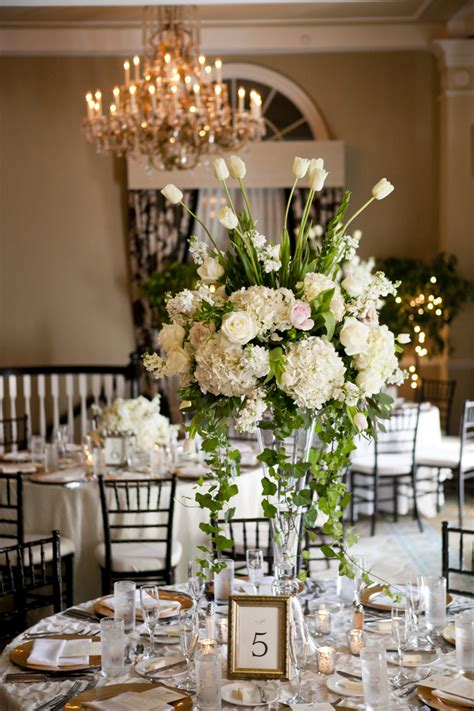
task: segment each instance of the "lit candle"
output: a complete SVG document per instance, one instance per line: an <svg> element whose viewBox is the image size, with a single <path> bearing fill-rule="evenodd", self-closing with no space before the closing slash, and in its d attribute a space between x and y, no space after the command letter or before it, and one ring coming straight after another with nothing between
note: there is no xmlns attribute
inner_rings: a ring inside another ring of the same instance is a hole
<svg viewBox="0 0 474 711"><path fill-rule="evenodd" d="M206 82L210 82L212 70L212 68L210 65L206 65L205 68L205 72L204 79Z"/></svg>
<svg viewBox="0 0 474 711"><path fill-rule="evenodd" d="M320 607L315 614L315 629L317 634L321 635L325 635L330 634L331 630L331 615L330 611L323 607Z"/></svg>
<svg viewBox="0 0 474 711"><path fill-rule="evenodd" d="M170 76L170 68L171 70L170 64L171 60L171 56L169 52L168 52L164 55L164 59L166 67L165 66L166 73L166 77L169 78Z"/></svg>
<svg viewBox="0 0 474 711"><path fill-rule="evenodd" d="M154 85L150 85L148 89L151 99L152 111L155 112L156 110L156 96L155 87Z"/></svg>
<svg viewBox="0 0 474 711"><path fill-rule="evenodd" d="M244 87L240 87L238 91L238 109L239 113L243 113L244 111L244 106L245 96L246 92Z"/></svg>
<svg viewBox="0 0 474 711"><path fill-rule="evenodd" d="M88 119L92 119L93 117L94 102L93 100L92 93L89 92L86 96L87 108L87 115Z"/></svg>
<svg viewBox="0 0 474 711"><path fill-rule="evenodd" d="M218 84L222 84L222 62L219 58L215 61L216 75L216 80Z"/></svg>
<svg viewBox="0 0 474 711"><path fill-rule="evenodd" d="M319 647L316 651L317 655L317 659L318 671L323 674L330 675L335 672L335 665L336 651L334 647L325 646Z"/></svg>
<svg viewBox="0 0 474 711"><path fill-rule="evenodd" d="M354 629L347 632L347 643L351 654L355 656L359 656L361 651L366 645L366 635L364 631L360 629Z"/></svg>
<svg viewBox="0 0 474 711"><path fill-rule="evenodd" d="M221 111L222 100L221 96L222 92L222 88L219 83L215 85L216 105L217 111Z"/></svg>
<svg viewBox="0 0 474 711"><path fill-rule="evenodd" d="M136 86L132 84L129 88L130 98L130 103L131 113L135 113L136 109L135 96L137 87Z"/></svg>
<svg viewBox="0 0 474 711"><path fill-rule="evenodd" d="M250 108L251 114L254 119L255 116L255 98L256 94L255 90L251 90L250 93Z"/></svg>
<svg viewBox="0 0 474 711"><path fill-rule="evenodd" d="M205 73L204 67L206 59L204 55L200 55L198 59L198 62L200 66L200 71L201 81L205 80Z"/></svg>
<svg viewBox="0 0 474 711"><path fill-rule="evenodd" d="M102 113L102 95L99 89L95 94L96 103L96 107L98 103L98 112L101 117Z"/></svg>
<svg viewBox="0 0 474 711"><path fill-rule="evenodd" d="M115 104L117 108L118 111L120 107L120 90L118 86L115 86L113 90L114 100L115 98Z"/></svg>
<svg viewBox="0 0 474 711"><path fill-rule="evenodd" d="M254 105L255 109L254 117L257 119L261 118L261 108L262 102L261 97L257 92L255 95L255 101Z"/></svg>
<svg viewBox="0 0 474 711"><path fill-rule="evenodd" d="M113 102L110 106L110 114L113 115L116 113L117 109L116 105Z"/></svg>
<svg viewBox="0 0 474 711"><path fill-rule="evenodd" d="M137 55L133 57L134 71L134 79L137 83L140 79L140 57Z"/></svg>
<svg viewBox="0 0 474 711"><path fill-rule="evenodd" d="M200 97L200 85L195 83L193 89L195 94L196 106L199 108L201 104Z"/></svg>
<svg viewBox="0 0 474 711"><path fill-rule="evenodd" d="M125 75L125 84L127 87L130 82L130 63L127 59L123 64Z"/></svg>

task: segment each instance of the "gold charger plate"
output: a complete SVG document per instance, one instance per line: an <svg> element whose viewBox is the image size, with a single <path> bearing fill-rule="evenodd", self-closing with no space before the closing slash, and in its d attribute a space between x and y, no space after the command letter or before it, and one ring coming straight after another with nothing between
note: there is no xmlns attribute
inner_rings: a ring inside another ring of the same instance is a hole
<svg viewBox="0 0 474 711"><path fill-rule="evenodd" d="M191 609L193 605L191 598L185 594L174 591L159 590L160 601L176 601L180 602L182 609ZM111 608L104 604L104 600L113 597L113 595L108 595L97 600L94 605L94 609L97 614L107 617L111 617L114 616L114 612ZM136 615L138 619L142 619L141 611L137 610Z"/></svg>
<svg viewBox="0 0 474 711"><path fill-rule="evenodd" d="M383 592L383 585L375 584L361 590L360 598L362 606L385 611L391 611L393 606L385 603L377 603L376 600L377 596ZM446 599L446 604L447 606L452 603L453 597L447 592Z"/></svg>
<svg viewBox="0 0 474 711"><path fill-rule="evenodd" d="M83 705L88 702L97 701L113 698L121 694L128 692L141 693L155 688L158 686L163 686L174 691L181 693L181 690L161 684L154 683L154 684L141 682L143 683L131 683L102 686L79 694L67 702L63 711L81 711L84 707ZM191 711L192 707L192 698L188 696L170 703L177 711Z"/></svg>
<svg viewBox="0 0 474 711"><path fill-rule="evenodd" d="M454 623L451 623L444 628L441 634L442 634L443 638L450 644L454 646L455 646L455 637L453 636L455 629Z"/></svg>
<svg viewBox="0 0 474 711"><path fill-rule="evenodd" d="M97 655L89 656L89 665L53 667L49 666L28 664L27 660L31 652L35 640L25 641L25 642L14 649L10 653L10 658L11 662L20 667L26 669L41 671L58 671L62 672L71 671L83 670L101 665L101 656ZM66 634L59 634L55 637L47 636L46 639L91 639L99 643L100 639L98 636L90 635Z"/></svg>
<svg viewBox="0 0 474 711"><path fill-rule="evenodd" d="M455 705L447 702L443 702L440 698L433 694L433 690L427 686L420 685L416 691L417 696L426 704L432 708L441 711L468 711L468 707Z"/></svg>

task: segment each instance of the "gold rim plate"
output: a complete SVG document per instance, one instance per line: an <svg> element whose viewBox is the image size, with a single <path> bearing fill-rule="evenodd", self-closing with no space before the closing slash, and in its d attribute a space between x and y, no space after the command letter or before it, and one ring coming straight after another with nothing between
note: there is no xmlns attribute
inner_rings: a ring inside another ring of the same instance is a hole
<svg viewBox="0 0 474 711"><path fill-rule="evenodd" d="M122 694L129 692L133 692L138 693L150 690L159 686L163 686L177 692L181 693L182 691L162 684L154 683L155 684L140 682L142 683L130 683L101 686L79 694L67 702L63 711L82 711L85 703L113 698ZM170 703L177 711L191 711L192 707L192 699L188 696Z"/></svg>
<svg viewBox="0 0 474 711"><path fill-rule="evenodd" d="M446 641L450 644L454 646L455 646L455 637L450 634L451 629L454 633L454 624L450 624L445 627L441 634L445 640Z"/></svg>
<svg viewBox="0 0 474 711"><path fill-rule="evenodd" d="M11 662L20 667L26 669L40 671L59 671L65 673L68 671L84 670L93 667L101 666L101 655L96 655L89 657L89 664L84 666L71 666L53 667L49 666L28 664L27 660L31 652L35 640L25 641L25 642L14 649L10 653L10 658ZM96 642L100 641L99 637L92 635L60 634L54 637L48 636L47 639L91 639Z"/></svg>
<svg viewBox="0 0 474 711"><path fill-rule="evenodd" d="M441 711L467 711L468 707L455 705L443 701L432 693L434 691L430 688L422 685L419 685L416 692L419 698L426 704L433 709Z"/></svg>
<svg viewBox="0 0 474 711"><path fill-rule="evenodd" d="M174 591L160 590L159 591L160 601L177 601L181 604L181 608L185 610L187 609L191 609L193 605L191 598L185 594ZM110 595L101 598L96 601L94 605L94 609L97 614L106 617L110 617L114 616L114 611L104 603L105 600L114 596ZM136 615L137 619L142 619L141 611L137 610Z"/></svg>
<svg viewBox="0 0 474 711"><path fill-rule="evenodd" d="M383 592L383 585L375 584L361 590L361 594L360 597L362 605L366 607L386 611L392 611L393 605L382 603L377 603L377 596ZM447 592L446 601L446 605L449 606L454 598Z"/></svg>

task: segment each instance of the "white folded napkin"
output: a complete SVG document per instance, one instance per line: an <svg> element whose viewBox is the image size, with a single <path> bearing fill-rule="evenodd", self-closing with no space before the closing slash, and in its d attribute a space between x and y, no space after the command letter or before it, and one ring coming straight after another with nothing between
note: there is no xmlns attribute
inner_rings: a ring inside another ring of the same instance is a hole
<svg viewBox="0 0 474 711"><path fill-rule="evenodd" d="M361 681L352 680L341 677L338 677L337 680L338 686L342 686L345 690L360 694L363 692L363 686Z"/></svg>
<svg viewBox="0 0 474 711"><path fill-rule="evenodd" d="M60 470L48 473L42 474L41 477L42 481L45 481L53 483L64 483L78 481L84 481L86 478L86 474L84 470L80 468L72 469Z"/></svg>
<svg viewBox="0 0 474 711"><path fill-rule="evenodd" d="M255 590L253 584L247 581L243 581L238 579L234 579L233 587L234 593L239 594L244 594L255 595ZM264 595L272 595L272 584L274 580L274 576L264 576L259 589L259 594Z"/></svg>
<svg viewBox="0 0 474 711"><path fill-rule="evenodd" d="M182 463L177 466L176 469L179 477L186 478L196 478L204 476L208 473L208 469L202 465L197 463Z"/></svg>
<svg viewBox="0 0 474 711"><path fill-rule="evenodd" d="M181 606L180 601L168 600L160 600L160 618L164 618L172 616L178 613ZM141 604L140 591L138 588L135 592L135 607L136 611L141 611ZM114 596L112 596L103 600L103 604L113 610L115 610L115 601Z"/></svg>
<svg viewBox="0 0 474 711"><path fill-rule="evenodd" d="M457 696L463 699L464 701L469 702L473 705L474 699L474 682L466 677L452 677L440 674L437 674L423 682L423 685L437 691L447 693L450 695Z"/></svg>
<svg viewBox="0 0 474 711"><path fill-rule="evenodd" d="M34 641L32 649L27 661L28 664L40 666L60 667L71 666L85 666L89 664L89 656L92 640L88 639L81 640L38 639Z"/></svg>
<svg viewBox="0 0 474 711"><path fill-rule="evenodd" d="M11 452L3 454L2 457L5 461L20 462L27 462L31 461L31 454L25 450L15 452Z"/></svg>
<svg viewBox="0 0 474 711"><path fill-rule="evenodd" d="M37 467L35 465L27 463L21 463L19 460L18 464L0 464L0 469L3 473L8 474L14 474L18 472L27 473L33 473L37 471Z"/></svg>
<svg viewBox="0 0 474 711"><path fill-rule="evenodd" d="M168 704L174 701L184 698L184 694L175 692L164 687L157 687L144 692L127 692L111 698L100 701L88 702L85 707L97 711L138 711L163 711L174 708Z"/></svg>
<svg viewBox="0 0 474 711"><path fill-rule="evenodd" d="M322 702L320 703L300 703L290 704L290 708L294 711L334 711L334 706L327 702Z"/></svg>

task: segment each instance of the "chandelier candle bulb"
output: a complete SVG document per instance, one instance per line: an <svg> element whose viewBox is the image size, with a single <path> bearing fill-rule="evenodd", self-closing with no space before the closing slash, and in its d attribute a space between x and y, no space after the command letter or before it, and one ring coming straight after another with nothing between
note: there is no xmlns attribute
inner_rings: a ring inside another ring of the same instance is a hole
<svg viewBox="0 0 474 711"><path fill-rule="evenodd" d="M127 59L123 64L125 75L125 85L128 86L130 82L130 63Z"/></svg>
<svg viewBox="0 0 474 711"><path fill-rule="evenodd" d="M134 68L134 78L135 82L139 82L140 78L140 57L138 56L134 56L133 60Z"/></svg>
<svg viewBox="0 0 474 711"><path fill-rule="evenodd" d="M118 86L115 86L113 90L114 100L118 111L120 108L120 90Z"/></svg>
<svg viewBox="0 0 474 711"><path fill-rule="evenodd" d="M316 650L317 656L317 665L319 673L330 675L335 672L336 655L336 651L334 647L324 646L320 647Z"/></svg>
<svg viewBox="0 0 474 711"><path fill-rule="evenodd" d="M245 88L241 87L240 87L238 91L238 110L241 115L244 111L245 92Z"/></svg>
<svg viewBox="0 0 474 711"><path fill-rule="evenodd" d="M151 100L152 111L155 112L157 107L156 100L156 93L155 86L151 84L148 88Z"/></svg>
<svg viewBox="0 0 474 711"><path fill-rule="evenodd" d="M136 86L132 84L129 89L130 97L130 108L132 113L136 113L136 105L135 98L136 90Z"/></svg>
<svg viewBox="0 0 474 711"><path fill-rule="evenodd" d="M95 94L95 98L98 105L98 109L99 115L102 115L102 95L99 89Z"/></svg>
<svg viewBox="0 0 474 711"><path fill-rule="evenodd" d="M216 103L216 107L219 112L221 110L222 102L221 96L222 92L222 88L218 83L215 87Z"/></svg>
<svg viewBox="0 0 474 711"><path fill-rule="evenodd" d="M216 80L219 85L222 83L222 62L219 58L215 61L216 75Z"/></svg>

